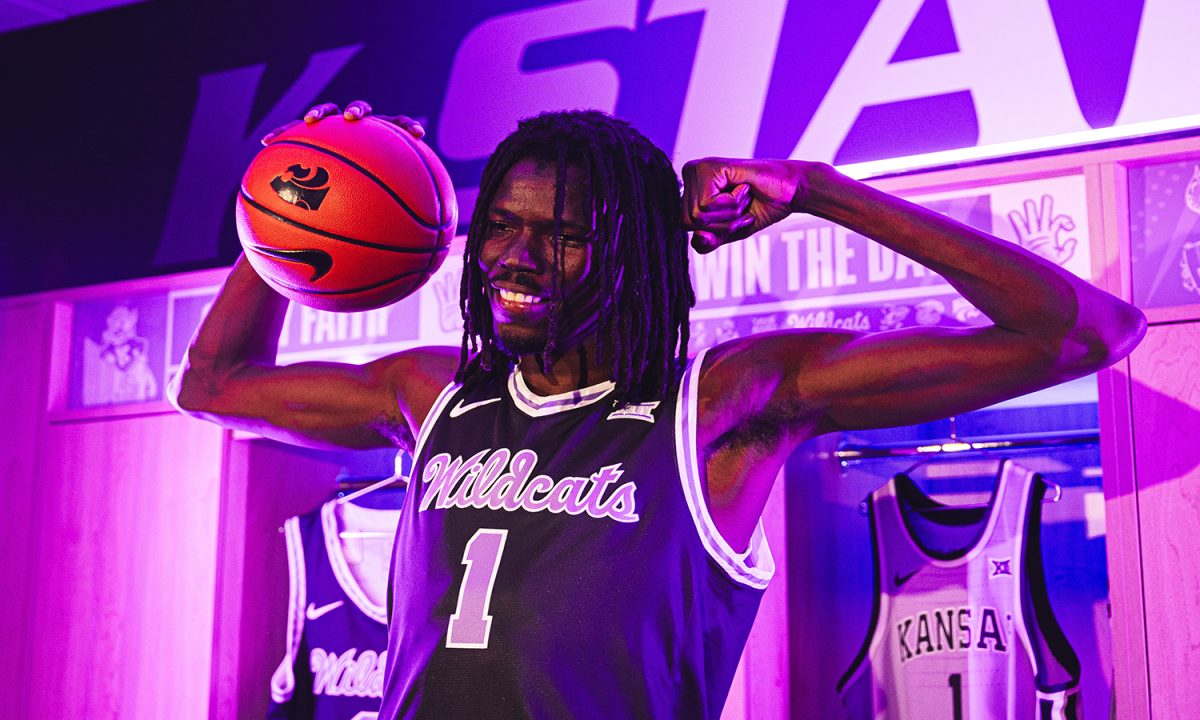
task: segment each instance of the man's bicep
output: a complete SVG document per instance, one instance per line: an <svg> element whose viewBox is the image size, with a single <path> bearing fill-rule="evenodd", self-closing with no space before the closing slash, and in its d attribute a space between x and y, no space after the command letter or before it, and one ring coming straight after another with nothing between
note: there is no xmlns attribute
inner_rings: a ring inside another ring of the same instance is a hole
<svg viewBox="0 0 1200 720"><path fill-rule="evenodd" d="M176 406L189 415L215 422L230 429L246 431L291 444L319 448L361 448L384 447L409 434L400 411L389 411L386 388L373 380L367 366L306 362L282 367L249 365L220 377L184 374Z"/></svg>
<svg viewBox="0 0 1200 720"><path fill-rule="evenodd" d="M801 362L803 368L793 376L797 392L821 412L817 425L820 432L887 427L915 424L974 410L1069 379L1052 375L1052 353L1024 335L993 326L974 328L913 328L873 334L848 334L826 339L815 352Z"/></svg>
<svg viewBox="0 0 1200 720"><path fill-rule="evenodd" d="M199 369L185 373L176 405L187 413L233 428L252 432L289 443L312 447L361 448L396 446L409 448L426 410L424 398L439 391L419 385L443 377L443 386L454 372L438 356L418 351L392 355L364 365L317 362L306 362L283 366L248 365L217 378Z"/></svg>

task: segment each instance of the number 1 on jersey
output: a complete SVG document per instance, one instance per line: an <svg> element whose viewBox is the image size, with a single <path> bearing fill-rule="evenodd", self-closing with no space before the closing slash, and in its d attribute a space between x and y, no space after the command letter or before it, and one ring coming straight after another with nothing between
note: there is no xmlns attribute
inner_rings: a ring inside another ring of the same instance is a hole
<svg viewBox="0 0 1200 720"><path fill-rule="evenodd" d="M948 683L952 691L953 720L963 720L962 676L960 672L949 675Z"/></svg>
<svg viewBox="0 0 1200 720"><path fill-rule="evenodd" d="M507 529L480 528L469 540L464 551L462 563L467 566L462 582L455 613L451 615L446 644L447 648L471 648L482 649L488 646L492 617L488 612L494 583L507 537Z"/></svg>

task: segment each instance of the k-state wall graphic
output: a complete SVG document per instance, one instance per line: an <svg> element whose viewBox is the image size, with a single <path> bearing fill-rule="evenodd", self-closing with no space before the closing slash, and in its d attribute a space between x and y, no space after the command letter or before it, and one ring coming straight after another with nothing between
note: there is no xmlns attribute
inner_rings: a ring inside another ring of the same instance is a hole
<svg viewBox="0 0 1200 720"><path fill-rule="evenodd" d="M239 249L232 221L233 193L261 135L318 102L368 98L381 112L402 112L422 119L458 185L465 222L487 154L519 118L548 108L595 107L627 117L682 162L702 155L773 156L856 163L955 149L993 146L1159 121L1187 126L1200 111L1200 85L1190 81L1200 27L1200 4L1192 0L843 0L607 0L390 3L366 6L311 2L218 2L147 2L0 36L0 97L6 98L4 180L0 194L0 238L9 252L0 274L0 294L7 295L231 264Z"/></svg>

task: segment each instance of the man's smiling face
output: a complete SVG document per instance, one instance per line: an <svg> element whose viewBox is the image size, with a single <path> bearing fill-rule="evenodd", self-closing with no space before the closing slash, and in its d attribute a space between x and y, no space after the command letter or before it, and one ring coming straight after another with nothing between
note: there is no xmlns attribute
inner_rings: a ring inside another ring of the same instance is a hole
<svg viewBox="0 0 1200 720"><path fill-rule="evenodd" d="M551 317L559 304L557 351L562 352L593 336L600 303L593 265L594 224L591 199L579 168L568 167L560 237L555 237L554 206L556 186L555 165L528 159L515 163L502 180L488 209L488 223L478 260L487 279L487 293L497 334L506 351L521 356L540 353L545 346ZM555 243L559 247L561 270L555 290Z"/></svg>

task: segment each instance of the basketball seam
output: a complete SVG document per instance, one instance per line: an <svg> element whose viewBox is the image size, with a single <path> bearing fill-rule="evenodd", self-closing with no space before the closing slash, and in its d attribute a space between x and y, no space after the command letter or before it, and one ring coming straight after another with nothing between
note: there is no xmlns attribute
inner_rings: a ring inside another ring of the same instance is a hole
<svg viewBox="0 0 1200 720"><path fill-rule="evenodd" d="M439 220L438 230L444 229L450 224L449 219L444 217L446 205L445 200L442 195L441 189L434 172L424 154L417 148L414 140L408 136L407 132L386 121L380 121L386 129L391 131L403 140L419 158L425 167L435 193L438 204L437 216Z"/></svg>
<svg viewBox="0 0 1200 720"><path fill-rule="evenodd" d="M291 226L308 231L321 236L355 245L392 252L417 254L424 253L436 253L446 250L448 246L439 243L443 239L441 229L427 226L426 229L438 230L438 236L439 244L429 248L412 248L391 246L348 237L313 227L280 214L250 197L244 188L238 190L241 199L265 214Z"/></svg>
<svg viewBox="0 0 1200 720"><path fill-rule="evenodd" d="M275 283L287 289L308 295L321 295L325 296L342 295L372 290L397 281L412 275L423 274L423 270L418 269L405 272L378 282L364 286L340 290L320 290L311 288L294 286L281 281L277 278L272 278Z"/></svg>
<svg viewBox="0 0 1200 720"><path fill-rule="evenodd" d="M408 137L407 132L400 129L388 122L382 121L383 126L387 129L392 131L408 144L414 153L418 156L425 167L434 190L438 205L438 219L444 221L438 229L438 236L439 244L443 241L451 222L444 218L446 206L442 195L440 186L432 168L422 152L416 146L415 141ZM435 267L438 263L438 255L430 254L425 272L429 276L435 271Z"/></svg>
<svg viewBox="0 0 1200 720"><path fill-rule="evenodd" d="M381 121L385 128L392 131L408 144L414 153L418 156L425 167L428 174L436 196L439 207L438 212L439 219L443 218L446 205L443 199L440 186L430 165L424 155L416 146L414 141L408 137L406 131L401 130L392 124L385 121ZM438 229L439 245L443 239L447 230L450 229L451 222L447 219ZM438 256L431 254L426 270L427 274L432 274Z"/></svg>
<svg viewBox="0 0 1200 720"><path fill-rule="evenodd" d="M381 179L361 165L339 153L312 143L296 140L276 140L272 145L284 144L305 147L326 154L339 160L352 167L377 184L394 199L407 214L417 223L428 229L440 229L440 224L430 223L417 214L400 196ZM435 180L433 184L439 203L438 218L441 219L441 206L440 191ZM430 172L423 156L414 149L410 148L426 166L427 172Z"/></svg>
<svg viewBox="0 0 1200 720"><path fill-rule="evenodd" d="M439 256L435 254L430 254L427 265L424 271L426 275L432 275L435 270L434 266ZM445 232L442 228L438 230L439 236L439 242L441 239Z"/></svg>

